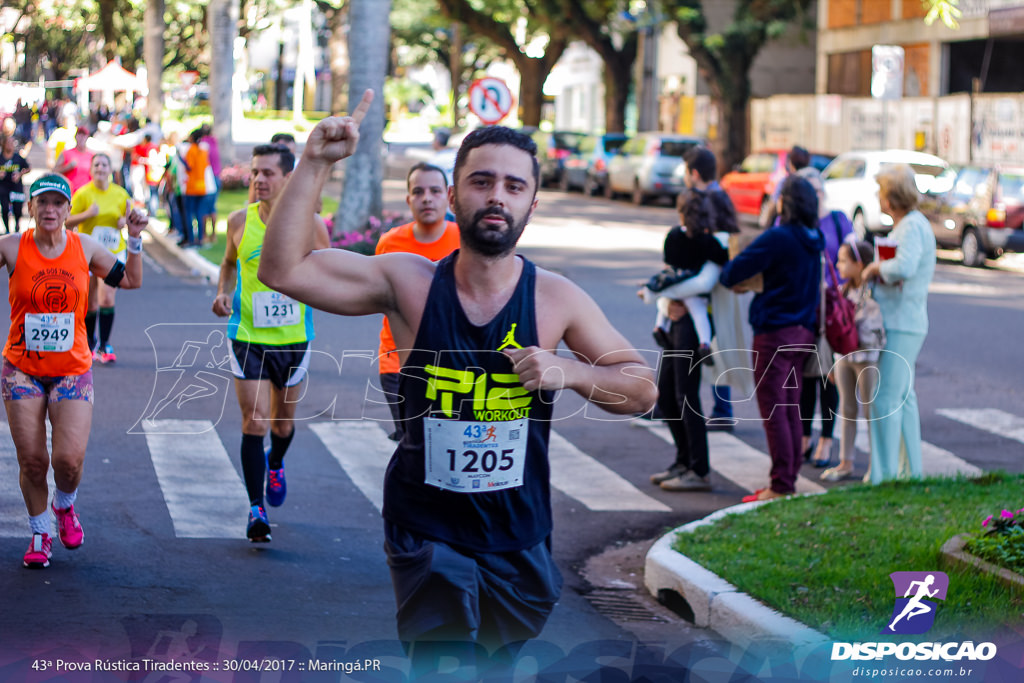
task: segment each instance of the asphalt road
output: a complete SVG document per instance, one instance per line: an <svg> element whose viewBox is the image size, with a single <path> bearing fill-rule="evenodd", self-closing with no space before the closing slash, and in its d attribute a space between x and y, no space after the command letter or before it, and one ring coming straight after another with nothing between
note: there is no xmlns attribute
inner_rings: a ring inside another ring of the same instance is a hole
<svg viewBox="0 0 1024 683"><path fill-rule="evenodd" d="M95 368L96 410L78 506L88 540L78 551L55 548L52 566L45 571L24 571L19 564L28 538L9 437L0 455L0 551L8 570L0 572L0 680L127 680L129 673L57 671L56 661L93 663L98 659L122 666L145 659L197 662L212 667L203 680L344 680L337 671L313 675L309 662L381 660L383 674L354 674L355 680L401 680L405 666L394 628L394 602L381 544L379 479L389 453L387 409L375 401L371 361L380 320L318 316L310 382L298 410L299 426L287 461L289 493L284 507L269 510L274 542L256 547L244 540L245 506L238 462L240 418L224 360L223 323L209 312L215 286L192 277L168 254L150 244L143 290L119 293L115 329L116 365ZM659 432L594 410L572 395L560 397L556 415L554 552L565 579L564 595L541 638L527 648L521 671L557 671L580 678L604 665L630 672L680 672L683 667L735 668L737 659L707 633L691 627L643 594L641 570L644 544L672 528L731 504L768 477L765 439L751 402L737 404L738 429L712 442L713 492L694 494L668 493L648 484L648 475L672 461L672 451ZM1017 358L1024 329L1024 274L1000 268L971 269L943 261L930 300L932 329L917 366L923 433L937 462L1021 472L1024 416ZM675 214L668 206L635 207L622 202L542 191L540 208L523 239L522 253L586 288L626 338L657 362L649 334L654 313L634 296L638 285L660 266L660 243ZM161 671L142 671L130 680L177 680ZM400 201L401 183L387 181L389 202ZM816 470L804 471L809 486L818 483ZM275 669L294 659L290 672Z"/></svg>

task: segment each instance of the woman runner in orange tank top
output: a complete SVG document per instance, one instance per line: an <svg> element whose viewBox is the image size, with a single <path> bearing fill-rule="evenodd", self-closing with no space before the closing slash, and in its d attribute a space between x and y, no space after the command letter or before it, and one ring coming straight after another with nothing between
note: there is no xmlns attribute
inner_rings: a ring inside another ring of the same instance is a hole
<svg viewBox="0 0 1024 683"><path fill-rule="evenodd" d="M90 270L113 286L130 289L142 286L141 232L148 222L146 214L130 209L124 218L129 232L127 262L123 265L91 236L75 234L64 227L70 212L71 189L65 177L51 173L36 180L30 188L29 211L36 223L33 229L0 237L0 264L8 269L11 322L0 375L0 387L20 470L20 482L33 536L22 562L26 568L48 567L52 549L47 472L52 463L56 488L51 509L56 518L59 538L68 550L81 546L84 536L74 505L81 476L92 416L91 354L84 330ZM52 456L47 449L44 423L48 415L52 426Z"/></svg>

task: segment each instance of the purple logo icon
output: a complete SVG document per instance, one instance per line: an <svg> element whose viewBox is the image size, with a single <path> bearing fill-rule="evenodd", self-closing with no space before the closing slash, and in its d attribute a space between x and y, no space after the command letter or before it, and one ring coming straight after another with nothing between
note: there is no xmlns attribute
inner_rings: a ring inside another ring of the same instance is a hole
<svg viewBox="0 0 1024 683"><path fill-rule="evenodd" d="M880 633L906 635L923 634L932 627L937 607L935 600L945 600L948 588L949 580L945 573L937 571L920 572L908 571L900 571L889 574L894 586L895 596L894 606L889 623Z"/></svg>

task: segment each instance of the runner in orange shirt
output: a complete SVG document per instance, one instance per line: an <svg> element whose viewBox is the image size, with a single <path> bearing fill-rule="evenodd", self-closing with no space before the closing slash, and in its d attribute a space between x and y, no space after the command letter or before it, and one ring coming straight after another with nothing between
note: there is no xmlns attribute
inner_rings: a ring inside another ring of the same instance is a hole
<svg viewBox="0 0 1024 683"><path fill-rule="evenodd" d="M437 262L457 249L460 243L458 225L445 219L448 206L448 184L444 170L422 161L412 167L407 176L407 194L406 199L414 220L407 224L393 228L381 236L376 247L376 254L399 252L415 253ZM400 441L404 432L401 424L400 411L400 400L398 395L400 364L388 319L384 317L378 354L381 387L387 394L395 429L390 436L391 440Z"/></svg>
<svg viewBox="0 0 1024 683"><path fill-rule="evenodd" d="M33 538L22 562L26 568L48 567L52 549L47 473L52 463L56 488L51 508L57 522L59 540L67 549L78 548L85 538L74 505L83 468L85 451L92 420L92 356L85 332L90 270L110 285L132 290L142 285L141 233L148 221L146 214L128 207L124 220L128 231L127 256L124 264L92 237L66 229L65 223L70 214L71 190L65 177L48 173L31 185L29 209L37 227L0 237L0 264L8 269L11 323L0 372L0 387L17 456L20 484L28 513ZM52 457L47 447L45 421L48 416L52 426Z"/></svg>

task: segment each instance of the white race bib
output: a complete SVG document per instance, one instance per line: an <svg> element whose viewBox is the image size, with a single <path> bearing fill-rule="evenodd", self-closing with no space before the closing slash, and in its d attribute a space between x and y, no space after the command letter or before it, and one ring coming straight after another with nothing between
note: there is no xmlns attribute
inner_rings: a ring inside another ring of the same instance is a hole
<svg viewBox="0 0 1024 683"><path fill-rule="evenodd" d="M121 233L118 229L107 226L97 226L93 228L91 235L94 239L98 241L101 246L111 251L115 251L120 244Z"/></svg>
<svg viewBox="0 0 1024 683"><path fill-rule="evenodd" d="M502 490L521 486L523 482L528 432L528 419L500 422L475 422L426 418L424 422L426 459L425 466L425 483L447 490L460 493L473 493Z"/></svg>
<svg viewBox="0 0 1024 683"><path fill-rule="evenodd" d="M25 329L26 349L30 351L45 352L65 352L71 350L74 340L74 313L51 313L47 314L25 314Z"/></svg>
<svg viewBox="0 0 1024 683"><path fill-rule="evenodd" d="M294 300L276 291L256 291L252 295L253 325L258 328L281 327L298 324L301 320L300 304Z"/></svg>

